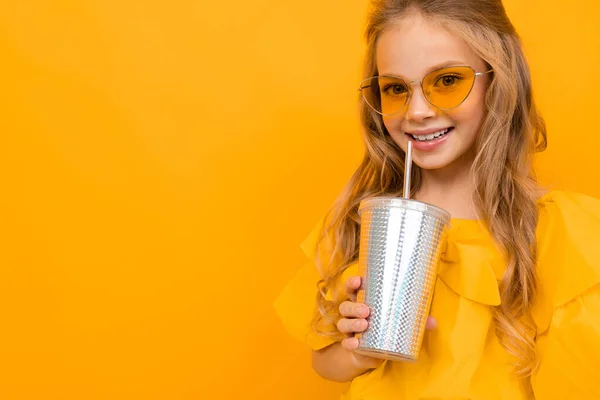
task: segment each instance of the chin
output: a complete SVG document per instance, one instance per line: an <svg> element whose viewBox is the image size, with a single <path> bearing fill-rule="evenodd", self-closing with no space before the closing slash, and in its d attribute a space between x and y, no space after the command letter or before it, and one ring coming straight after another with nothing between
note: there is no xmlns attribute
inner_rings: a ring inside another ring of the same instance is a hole
<svg viewBox="0 0 600 400"><path fill-rule="evenodd" d="M440 170L445 168L452 164L452 163L448 162L438 161L425 161L423 162L419 160L413 159L414 164L418 166L420 169L425 170Z"/></svg>
<svg viewBox="0 0 600 400"><path fill-rule="evenodd" d="M413 153L413 163L423 170L440 170L455 167L459 164L462 157L456 155L440 154L417 154Z"/></svg>

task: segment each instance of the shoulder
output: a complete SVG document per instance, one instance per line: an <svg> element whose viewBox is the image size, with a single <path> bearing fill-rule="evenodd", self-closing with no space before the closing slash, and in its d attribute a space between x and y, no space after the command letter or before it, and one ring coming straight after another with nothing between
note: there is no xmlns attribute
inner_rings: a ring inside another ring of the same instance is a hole
<svg viewBox="0 0 600 400"><path fill-rule="evenodd" d="M566 217L563 221L568 222L582 216L594 216L597 224L600 220L600 199L580 193L560 190L553 190L542 195L538 200L541 217L557 217L559 216Z"/></svg>
<svg viewBox="0 0 600 400"><path fill-rule="evenodd" d="M600 255L600 248L593 244L600 244L600 199L592 197L579 193L563 191L553 191L545 194L538 200L539 212L539 217L537 229L537 237L540 252L556 250L565 252L570 250L587 255Z"/></svg>
<svg viewBox="0 0 600 400"><path fill-rule="evenodd" d="M563 191L553 191L545 194L538 200L539 210L539 217L537 229L538 250L541 256L554 252L567 253L571 255L575 253L585 256L590 265L592 269L598 270L598 258L590 259L589 257L596 256L600 257L600 208L600 199L592 197L579 193Z"/></svg>
<svg viewBox="0 0 600 400"><path fill-rule="evenodd" d="M537 262L538 300L534 309L534 318L539 327L547 326L554 311L600 283L600 200L580 193L564 191L551 191L542 196L538 201L539 207L539 219L537 229Z"/></svg>

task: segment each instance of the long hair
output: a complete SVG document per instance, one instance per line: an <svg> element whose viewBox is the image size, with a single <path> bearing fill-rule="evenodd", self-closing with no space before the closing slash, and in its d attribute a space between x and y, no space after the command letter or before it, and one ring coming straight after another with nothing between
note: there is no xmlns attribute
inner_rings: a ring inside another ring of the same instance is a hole
<svg viewBox="0 0 600 400"><path fill-rule="evenodd" d="M507 264L501 284L501 304L493 309L493 320L498 338L508 351L519 358L515 373L522 377L530 375L536 365L533 326L528 315L535 298L536 229L538 217L536 200L540 193L532 167L533 152L545 150L547 143L545 124L534 102L529 70L519 37L509 19L500 0L375 0L372 4L365 33L367 47L364 68L364 79L378 74L375 53L377 41L381 34L405 17L417 12L465 39L475 53L493 69L493 76L485 96L485 114L475 146L476 155L471 168L474 179L473 201L478 218L485 224ZM328 214L320 239L316 262L323 274L317 296L317 311L313 323L318 332L341 339L345 336L332 328L340 317L338 307L345 297L340 284L342 273L358 259L360 219L358 209L361 200L380 195L400 196L403 187L404 153L394 142L384 126L382 118L361 100L359 107L362 129L366 148L362 161ZM415 165L412 171L413 192L419 191L422 171Z"/></svg>

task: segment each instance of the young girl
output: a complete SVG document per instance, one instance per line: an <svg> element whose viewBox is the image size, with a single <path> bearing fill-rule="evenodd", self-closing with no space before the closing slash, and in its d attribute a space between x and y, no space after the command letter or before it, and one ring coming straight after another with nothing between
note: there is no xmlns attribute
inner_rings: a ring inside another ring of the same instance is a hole
<svg viewBox="0 0 600 400"><path fill-rule="evenodd" d="M362 123L366 145L364 158L335 206L302 245L310 260L278 297L275 306L287 329L313 349L313 368L325 379L353 382L344 399L360 400L415 399L600 399L600 201L578 194L540 189L532 171L532 154L547 147L545 125L533 101L529 70L518 37L499 0L382 0L374 2L366 30L367 50L364 81L360 82ZM437 277L426 333L417 363L386 361L354 354L359 342L354 336L368 327L369 308L355 301L361 282L357 268L360 222L357 209L362 200L377 196L402 196L405 151L409 141L413 142L412 198L444 208L453 215Z"/></svg>

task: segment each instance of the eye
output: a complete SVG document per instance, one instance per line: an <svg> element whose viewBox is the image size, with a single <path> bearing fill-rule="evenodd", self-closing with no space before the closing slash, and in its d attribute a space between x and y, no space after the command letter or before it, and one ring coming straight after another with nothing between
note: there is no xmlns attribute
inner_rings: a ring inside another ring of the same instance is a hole
<svg viewBox="0 0 600 400"><path fill-rule="evenodd" d="M443 76L442 82L445 86L449 86L455 83L456 77L452 76L445 76L444 78Z"/></svg>
<svg viewBox="0 0 600 400"><path fill-rule="evenodd" d="M397 83L393 84L391 84L385 85L382 89L382 93L391 96L399 96L405 94L407 91L406 85L405 87L404 85Z"/></svg>
<svg viewBox="0 0 600 400"><path fill-rule="evenodd" d="M458 84L461 79L461 77L457 75L453 75L447 74L439 77L438 78L435 83L436 86L450 87L455 85Z"/></svg>

